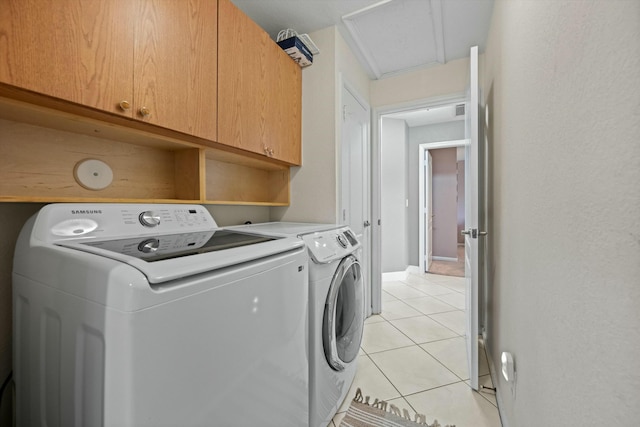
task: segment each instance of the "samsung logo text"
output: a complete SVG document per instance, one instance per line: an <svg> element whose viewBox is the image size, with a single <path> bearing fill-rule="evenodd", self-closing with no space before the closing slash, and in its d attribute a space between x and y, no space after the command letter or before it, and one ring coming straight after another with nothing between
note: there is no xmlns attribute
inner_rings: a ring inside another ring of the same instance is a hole
<svg viewBox="0 0 640 427"><path fill-rule="evenodd" d="M102 214L102 210L73 210L72 209L71 214L76 215L95 214Z"/></svg>

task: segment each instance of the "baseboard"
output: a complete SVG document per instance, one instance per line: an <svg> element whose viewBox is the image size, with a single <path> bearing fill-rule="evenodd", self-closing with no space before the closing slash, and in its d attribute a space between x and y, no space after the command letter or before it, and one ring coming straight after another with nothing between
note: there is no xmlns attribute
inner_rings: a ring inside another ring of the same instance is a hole
<svg viewBox="0 0 640 427"><path fill-rule="evenodd" d="M407 272L405 271L399 271L395 272L383 272L382 275L382 280L385 281L401 281L406 279L407 277Z"/></svg>
<svg viewBox="0 0 640 427"><path fill-rule="evenodd" d="M453 258L452 257L448 257L432 256L432 259L438 261L444 261L457 262L458 260L458 258L457 257Z"/></svg>
<svg viewBox="0 0 640 427"><path fill-rule="evenodd" d="M498 411L501 421L502 427L509 427L510 425L506 416L502 408L504 407L501 397L502 393L498 376L498 372L493 362L493 358L490 350L490 346L488 341L486 332L482 333L484 343L484 347L486 355L491 378L493 384L496 389L496 400L498 407Z"/></svg>

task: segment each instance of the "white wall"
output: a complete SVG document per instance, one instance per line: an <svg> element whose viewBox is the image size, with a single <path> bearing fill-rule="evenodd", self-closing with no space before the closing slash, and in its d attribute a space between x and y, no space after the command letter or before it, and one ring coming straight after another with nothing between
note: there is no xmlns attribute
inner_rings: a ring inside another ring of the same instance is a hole
<svg viewBox="0 0 640 427"><path fill-rule="evenodd" d="M309 34L321 53L314 57L314 64L303 70L302 125L302 167L291 168L291 206L271 208L271 219L275 221L339 222L338 203L340 192L339 173L340 169L341 101L341 78L351 84L361 98L368 102L369 96L369 79L342 38L336 27L331 27Z"/></svg>
<svg viewBox="0 0 640 427"><path fill-rule="evenodd" d="M490 203L489 348L495 361L503 350L513 352L518 380L513 394L503 379L498 384L505 426L580 425L637 425L640 414L640 96L640 3L636 1L539 1L496 1L485 57L484 92L489 114L487 130L490 156Z"/></svg>
<svg viewBox="0 0 640 427"><path fill-rule="evenodd" d="M382 248L382 272L391 272L404 271L408 265L407 222L407 209L405 203L407 196L407 183L405 170L406 166L406 150L408 139L408 131L404 120L383 118L381 134L381 216L382 224L381 228Z"/></svg>
<svg viewBox="0 0 640 427"><path fill-rule="evenodd" d="M389 106L413 101L452 95L458 95L463 96L469 79L469 59L465 58L448 62L447 64L422 69L379 80L373 80L370 85L371 107Z"/></svg>
<svg viewBox="0 0 640 427"><path fill-rule="evenodd" d="M336 223L336 146L335 142L336 128L336 95L335 88L337 83L335 51L335 29L332 27L309 34L320 50L320 55L315 56L313 65L302 70L302 167L291 167L290 206L271 208L271 219L278 221L294 221Z"/></svg>
<svg viewBox="0 0 640 427"><path fill-rule="evenodd" d="M408 230L409 264L415 266L419 265L419 163L419 145L424 143L457 140L464 139L464 121L453 121L449 122L409 128L409 142L407 156L407 174L409 203L408 216Z"/></svg>

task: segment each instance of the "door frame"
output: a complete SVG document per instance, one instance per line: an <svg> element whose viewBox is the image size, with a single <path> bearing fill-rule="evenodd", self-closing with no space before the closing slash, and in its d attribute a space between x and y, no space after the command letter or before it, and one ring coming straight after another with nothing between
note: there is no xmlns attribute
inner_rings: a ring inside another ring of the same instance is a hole
<svg viewBox="0 0 640 427"><path fill-rule="evenodd" d="M448 95L427 98L400 104L377 107L373 109L373 118L376 124L372 127L371 150L371 216L372 220L371 235L371 266L370 270L371 286L371 304L373 313L378 315L381 311L382 273L382 263L381 215L382 209L381 200L381 129L383 117L390 114L444 106L452 104L465 103L466 99L465 92Z"/></svg>
<svg viewBox="0 0 640 427"><path fill-rule="evenodd" d="M468 140L464 139L460 140L454 140L438 142L426 143L420 144L418 150L420 162L419 171L419 266L421 274L425 272L426 244L425 239L427 228L424 219L424 215L425 203L424 199L425 179L424 173L425 159L425 153L431 150L445 148L454 148L463 147L468 144Z"/></svg>

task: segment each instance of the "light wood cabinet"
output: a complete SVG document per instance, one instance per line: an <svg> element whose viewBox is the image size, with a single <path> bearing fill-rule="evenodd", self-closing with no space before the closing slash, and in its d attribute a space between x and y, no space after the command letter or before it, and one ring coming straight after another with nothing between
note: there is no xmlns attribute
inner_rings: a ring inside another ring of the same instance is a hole
<svg viewBox="0 0 640 427"><path fill-rule="evenodd" d="M164 0L136 0L137 16L134 56L135 60L133 72L134 104L134 114L150 123L211 140L216 140L217 121L217 0L168 1ZM150 114L145 118L141 113L145 108Z"/></svg>
<svg viewBox="0 0 640 427"><path fill-rule="evenodd" d="M263 30L228 0L219 0L218 95L218 142L244 149L295 165L301 164L301 69Z"/></svg>
<svg viewBox="0 0 640 427"><path fill-rule="evenodd" d="M216 140L217 58L217 0L177 1L153 0L60 0L43 2L38 0L0 0L0 30L5 48L0 51L0 82L185 133L207 139Z"/></svg>
<svg viewBox="0 0 640 427"><path fill-rule="evenodd" d="M121 100L132 102L133 90L133 80L134 20L136 9L134 2L126 1L94 1L72 0L41 1L37 0L0 0L0 33L3 39L3 48L0 52L0 81L22 88L111 112L116 111Z"/></svg>
<svg viewBox="0 0 640 427"><path fill-rule="evenodd" d="M77 202L81 201L234 204L281 206L289 205L290 165L301 164L301 69L254 23L227 0L213 0L0 0L0 202ZM75 181L74 168L84 159L100 159L114 170L112 184L101 190L89 190ZM150 114L140 115L141 108Z"/></svg>

